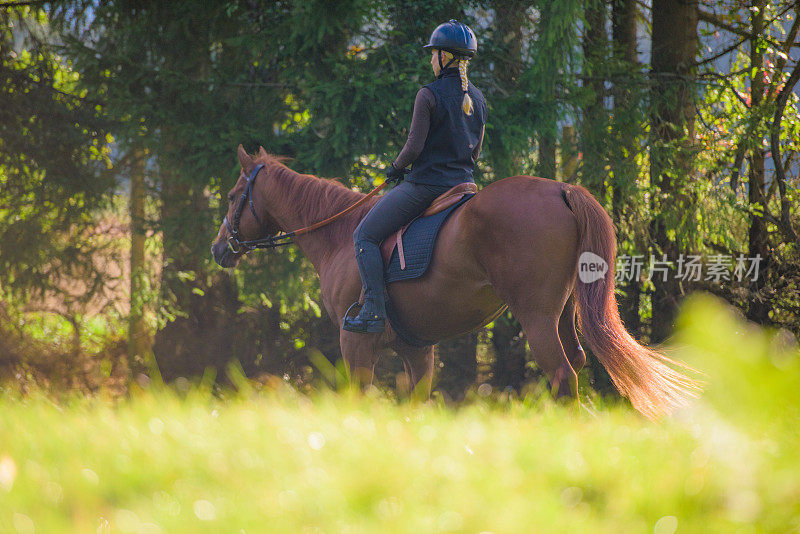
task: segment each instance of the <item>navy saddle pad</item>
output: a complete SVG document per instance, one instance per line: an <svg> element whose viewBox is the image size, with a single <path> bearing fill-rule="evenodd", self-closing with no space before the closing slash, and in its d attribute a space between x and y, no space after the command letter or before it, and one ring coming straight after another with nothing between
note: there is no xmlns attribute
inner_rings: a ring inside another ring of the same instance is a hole
<svg viewBox="0 0 800 534"><path fill-rule="evenodd" d="M414 220L406 230L402 237L406 268L401 269L397 247L393 250L389 263L385 266L385 279L387 284L392 282L420 277L425 273L430 263L437 234L447 217L456 209L472 198L475 194L470 194L465 196L455 204L436 214ZM396 234L392 234L389 239L394 239Z"/></svg>

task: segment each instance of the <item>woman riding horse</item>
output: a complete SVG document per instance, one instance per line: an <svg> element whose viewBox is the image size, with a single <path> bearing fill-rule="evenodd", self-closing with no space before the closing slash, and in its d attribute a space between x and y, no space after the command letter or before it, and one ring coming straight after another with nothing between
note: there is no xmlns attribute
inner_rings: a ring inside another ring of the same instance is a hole
<svg viewBox="0 0 800 534"><path fill-rule="evenodd" d="M383 331L386 318L384 268L379 246L382 241L422 213L434 199L452 187L464 182L473 182L474 165L481 149L487 113L486 103L482 93L467 78L467 63L477 50L477 39L469 26L451 19L435 28L425 49L431 51L431 64L437 80L421 88L416 96L409 136L402 150L386 173L387 180L401 182L381 198L358 225L353 235L358 267L364 290L364 304L356 317L343 317L343 329L358 333L378 333ZM405 167L413 163L412 170L404 180Z"/></svg>
<svg viewBox="0 0 800 534"><path fill-rule="evenodd" d="M410 177L379 200L374 196L386 182L367 195L351 190L340 183L293 171L261 148L256 156L250 156L240 144L238 154L241 170L236 185L228 192L229 206L211 250L215 260L223 267L234 267L247 252L259 248L270 249L294 241L319 273L322 304L340 328L341 354L354 378L370 384L380 352L389 347L400 357L406 370L404 389L430 395L434 369L434 344L479 328L493 320L507 308L520 323L538 366L545 372L554 395L578 397L577 375L587 360L576 330L576 318L586 341L621 393L642 413L653 419L683 405L700 390L696 382L671 366L678 363L641 344L627 332L619 316L615 295L616 235L611 217L585 187L522 174L498 180L486 186L442 224L426 276L395 282L388 289L400 323L425 345L410 343L388 328L384 334L365 336L355 332L379 332L384 326L384 287L379 242L421 212L431 200L452 185L470 180L482 137L486 111L484 97L465 79L466 58L477 49L474 35L464 26L452 20L436 29L428 46L438 79L419 92L409 141L387 175L392 181L402 177L402 167L414 160ZM365 287L365 303L358 317L348 319L346 311ZM351 234L356 241L357 257L352 254ZM588 267L596 276L581 276Z"/></svg>

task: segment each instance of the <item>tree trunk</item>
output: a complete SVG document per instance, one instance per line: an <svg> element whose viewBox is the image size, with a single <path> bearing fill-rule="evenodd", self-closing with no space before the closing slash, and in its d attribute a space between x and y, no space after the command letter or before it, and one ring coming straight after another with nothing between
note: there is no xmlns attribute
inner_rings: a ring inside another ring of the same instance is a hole
<svg viewBox="0 0 800 534"><path fill-rule="evenodd" d="M496 70L496 81L502 89L512 94L517 86L522 67L522 26L525 20L525 14L530 2L520 1L495 0L491 4L496 13L494 38L500 42L504 51L502 68ZM497 369L498 365L506 365L507 358L500 358L500 354L513 353L515 349L510 345L497 344L499 338L510 343L512 337L504 333L507 328L520 333L522 328L517 321L509 316L504 324L499 318L495 323L493 331L493 342L498 357L492 369L492 376L501 375L507 377L512 373L518 373L515 378L507 378L512 382L521 384L524 378L524 366L514 365L508 368ZM521 154L513 154L506 150L501 129L499 129L498 134L487 136L491 147L491 166L497 179L521 173L522 169L522 161ZM491 98L503 98L502 94L496 93ZM524 337L522 341L524 365ZM540 136L540 150L542 147L542 140ZM545 170L538 169L543 175ZM550 154L543 154L548 159ZM543 155L540 151L540 162Z"/></svg>
<svg viewBox="0 0 800 534"><path fill-rule="evenodd" d="M695 89L694 66L697 47L697 4L682 0L654 0L652 10L652 28L651 74L653 81L651 116L651 158L650 179L655 191L652 201L653 218L651 229L658 261L665 254L667 261L677 262L680 249L677 239L669 236L669 230L675 230L675 220L680 220L695 209L695 201L687 191L687 185L693 171L692 144L694 137L695 105L693 95ZM665 277L658 275L653 277L654 289L652 297L653 316L651 342L662 342L671 332L678 305L680 289L674 268L670 268Z"/></svg>
<svg viewBox="0 0 800 534"><path fill-rule="evenodd" d="M606 18L606 6L602 0L586 0L585 9L585 22L586 26L582 46L584 54L583 73L583 84L587 97L587 102L584 109L580 143L582 148L582 182L597 198L601 204L605 205L606 153L605 147L606 125L606 116L604 100L604 81L606 54L608 39L605 27Z"/></svg>
<svg viewBox="0 0 800 534"><path fill-rule="evenodd" d="M638 10L636 0L614 0L612 7L613 50L615 77L613 89L614 128L612 133L617 141L611 146L612 157L611 166L614 177L612 186L613 192L612 213L615 224L619 227L632 192L636 190L638 170L634 156L638 151L635 138L639 135L639 118L635 98L637 86L639 67L637 56L637 33L636 19Z"/></svg>
<svg viewBox="0 0 800 534"><path fill-rule="evenodd" d="M538 154L538 162L536 175L554 180L557 179L556 162L556 141L555 136L548 131L543 131L539 133ZM556 128L554 120L551 127Z"/></svg>
<svg viewBox="0 0 800 534"><path fill-rule="evenodd" d="M144 322L145 282L146 278L145 257L145 201L146 195L145 172L145 154L141 151L136 151L133 155L130 168L130 198L129 203L131 240L130 259L130 308L128 324L129 328L128 337L128 357L130 362L142 362L150 349L148 336Z"/></svg>
<svg viewBox="0 0 800 534"><path fill-rule="evenodd" d="M637 138L641 133L639 129L640 120L637 103L639 65L637 55L637 22L638 8L635 0L614 0L612 6L613 51L615 71L615 81L613 89L614 107L614 126L612 134L616 140L611 149L611 166L613 174L612 191L612 214L615 225L619 232L630 227L627 223L627 209L632 195L636 194L639 170L634 156L638 153ZM624 295L619 300L620 313L628 331L637 338L641 327L639 313L639 300L641 289L641 282L637 277L620 285ZM635 236L626 236L618 235L618 239L629 239L637 241Z"/></svg>
<svg viewBox="0 0 800 534"><path fill-rule="evenodd" d="M502 44L503 53L501 57L496 58L496 62L503 67L497 69L495 77L499 90L488 94L498 109L503 109L503 101L507 99L507 95L512 94L517 86L522 67L521 55L522 47L522 25L525 19L525 11L529 3L517 0L495 0L490 4L495 12L493 39ZM522 159L520 154L513 153L507 146L502 129L498 129L491 135L487 134L485 140L488 144L491 159L490 163L496 180L522 173Z"/></svg>
<svg viewBox="0 0 800 534"><path fill-rule="evenodd" d="M169 122L174 117L176 121L192 113L192 103L175 97L176 105L166 109L161 134L163 141L159 154L161 215L160 219L163 249L161 291L164 304L163 311L171 320L155 334L153 349L164 379L202 373L206 367L223 367L233 355L228 352L231 325L239 305L236 285L218 271L211 275L204 270L208 249L208 239L215 234L214 224L208 216L209 203L204 194L205 180L198 178L204 170L192 168L186 162L186 154L191 152L190 143L185 131ZM211 42L207 30L199 20L191 36L165 51L164 70L185 78L204 80L212 70L208 52ZM167 86L173 95L183 90L181 85Z"/></svg>
<svg viewBox="0 0 800 534"><path fill-rule="evenodd" d="M555 54L544 53L539 61L544 67L544 72L553 73L543 78L542 82L542 92L539 99L541 107L537 136L538 144L538 153L536 175L551 179L557 179L556 156L558 109L556 91L556 75L558 71L558 59ZM554 7L549 2L540 7L540 35L549 34L553 31L549 28L553 18L551 11ZM520 13L524 15L524 9L519 9Z"/></svg>
<svg viewBox="0 0 800 534"><path fill-rule="evenodd" d="M561 181L571 183L575 183L577 177L578 161L578 151L575 130L574 126L568 125L562 126L562 132L560 150L561 172Z"/></svg>
<svg viewBox="0 0 800 534"><path fill-rule="evenodd" d="M756 39L750 39L751 86L751 119L749 127L751 140L749 163L748 202L757 211L757 207L766 208L767 203L765 177L765 151L762 145L760 110L763 100L765 87L763 65L763 53L758 47L760 42ZM760 215L753 215L748 234L748 253L752 259L759 255L762 259L758 279L751 283L747 315L748 319L763 324L769 321L769 306L760 293L765 286L766 266L763 262L769 257L768 239L766 221ZM766 0L754 0L751 5L752 35L762 35L764 29L764 10L766 6Z"/></svg>

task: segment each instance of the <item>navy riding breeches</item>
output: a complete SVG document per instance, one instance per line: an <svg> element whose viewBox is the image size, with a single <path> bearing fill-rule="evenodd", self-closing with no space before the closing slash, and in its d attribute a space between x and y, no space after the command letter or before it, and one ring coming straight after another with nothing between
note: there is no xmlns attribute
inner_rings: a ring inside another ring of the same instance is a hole
<svg viewBox="0 0 800 534"><path fill-rule="evenodd" d="M451 188L450 185L432 185L403 181L381 197L358 225L353 235L357 261L365 293L365 300L378 309L374 310L382 316L385 315L383 263L379 247L380 242L385 239L418 216L431 204L434 199Z"/></svg>
<svg viewBox="0 0 800 534"><path fill-rule="evenodd" d="M403 181L381 197L359 224L354 233L354 244L365 241L378 244L422 213L432 202L436 198L448 190L451 186L437 186Z"/></svg>

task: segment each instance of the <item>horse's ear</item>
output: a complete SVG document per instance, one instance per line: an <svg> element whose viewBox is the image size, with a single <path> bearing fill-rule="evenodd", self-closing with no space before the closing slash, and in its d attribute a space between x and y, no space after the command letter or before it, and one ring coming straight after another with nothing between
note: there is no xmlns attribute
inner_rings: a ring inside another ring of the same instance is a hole
<svg viewBox="0 0 800 534"><path fill-rule="evenodd" d="M243 168L249 168L252 164L252 160L245 150L241 143L238 147L238 157L240 164Z"/></svg>
<svg viewBox="0 0 800 534"><path fill-rule="evenodd" d="M263 146L259 146L259 155L263 157L269 156L268 155L268 153L266 151Z"/></svg>

